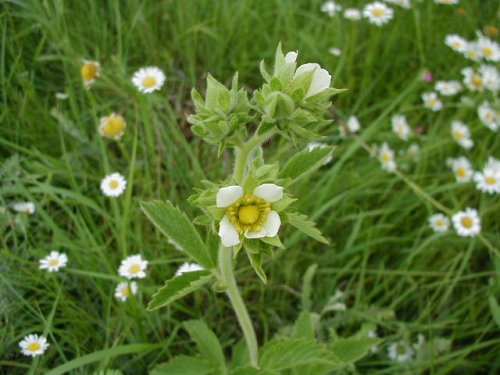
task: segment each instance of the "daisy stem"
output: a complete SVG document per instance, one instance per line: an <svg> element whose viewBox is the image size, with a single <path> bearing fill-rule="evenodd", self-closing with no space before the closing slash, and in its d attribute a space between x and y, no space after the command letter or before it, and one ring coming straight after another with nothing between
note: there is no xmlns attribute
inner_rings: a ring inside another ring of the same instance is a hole
<svg viewBox="0 0 500 375"><path fill-rule="evenodd" d="M219 268L222 281L226 288L226 292L235 312L239 323L242 329L249 353L250 357L251 366L258 367L258 345L255 332L249 315L238 289L234 275L233 268L233 248L226 248L221 245L218 252Z"/></svg>

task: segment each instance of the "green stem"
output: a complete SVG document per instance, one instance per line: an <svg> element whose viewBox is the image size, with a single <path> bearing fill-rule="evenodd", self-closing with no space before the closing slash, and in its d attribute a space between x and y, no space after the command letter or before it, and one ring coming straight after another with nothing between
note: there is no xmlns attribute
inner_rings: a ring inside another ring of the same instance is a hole
<svg viewBox="0 0 500 375"><path fill-rule="evenodd" d="M253 328L251 320L247 310L238 289L234 275L233 268L233 248L226 248L220 245L218 256L221 280L226 288L226 292L229 298L243 332L250 356L250 362L253 367L258 367L258 345L255 332Z"/></svg>

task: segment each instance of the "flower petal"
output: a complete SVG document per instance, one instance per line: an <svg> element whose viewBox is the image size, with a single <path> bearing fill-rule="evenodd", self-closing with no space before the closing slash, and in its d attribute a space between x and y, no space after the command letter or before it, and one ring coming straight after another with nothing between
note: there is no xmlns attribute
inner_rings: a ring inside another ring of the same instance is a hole
<svg viewBox="0 0 500 375"><path fill-rule="evenodd" d="M279 214L275 211L270 211L268 215L268 219L266 221L263 226L267 233L267 237L272 237L276 236L279 230L281 224L281 220Z"/></svg>
<svg viewBox="0 0 500 375"><path fill-rule="evenodd" d="M219 231L218 233L221 239L223 246L228 247L234 246L240 243L239 235L235 227L231 223L228 217L224 216L220 222L219 227Z"/></svg>
<svg viewBox="0 0 500 375"><path fill-rule="evenodd" d="M295 73L295 77L296 77L306 72L316 69L321 69L320 65L316 63L307 63L298 67Z"/></svg>
<svg viewBox="0 0 500 375"><path fill-rule="evenodd" d="M253 194L258 197L263 199L269 202L275 202L281 200L283 197L283 192L284 188L279 186L275 184L262 184L254 189Z"/></svg>
<svg viewBox="0 0 500 375"><path fill-rule="evenodd" d="M331 76L327 70L318 67L315 71L312 82L306 95L306 98L312 96L325 90L329 88L331 81Z"/></svg>
<svg viewBox="0 0 500 375"><path fill-rule="evenodd" d="M296 51L289 51L285 56L285 62L288 64L296 62L297 56L298 56L298 52Z"/></svg>
<svg viewBox="0 0 500 375"><path fill-rule="evenodd" d="M267 235L267 231L266 230L263 226L262 229L258 232L251 232L249 231L244 233L245 237L248 238L252 239L253 238L260 238L269 236Z"/></svg>
<svg viewBox="0 0 500 375"><path fill-rule="evenodd" d="M217 207L225 208L229 206L235 202L243 196L243 187L236 185L224 187L219 190L217 194L216 201Z"/></svg>

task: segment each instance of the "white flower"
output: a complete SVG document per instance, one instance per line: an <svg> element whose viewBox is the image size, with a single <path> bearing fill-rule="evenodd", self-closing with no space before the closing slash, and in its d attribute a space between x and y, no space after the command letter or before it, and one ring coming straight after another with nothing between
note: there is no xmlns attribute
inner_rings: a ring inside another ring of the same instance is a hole
<svg viewBox="0 0 500 375"><path fill-rule="evenodd" d="M307 149L309 151L311 151L317 148L325 148L330 146L320 142L310 142L309 144L308 142ZM325 165L331 162L332 161L332 157L331 155L324 161L323 165Z"/></svg>
<svg viewBox="0 0 500 375"><path fill-rule="evenodd" d="M86 88L89 89L94 82L99 77L101 69L100 63L96 61L84 60L80 72L83 82Z"/></svg>
<svg viewBox="0 0 500 375"><path fill-rule="evenodd" d="M337 11L341 11L342 9L341 5L338 4L331 0L322 4L321 9L322 12L326 13L331 17L335 16L334 15Z"/></svg>
<svg viewBox="0 0 500 375"><path fill-rule="evenodd" d="M440 213L433 215L428 219L430 227L436 232L446 232L449 228L450 222L448 218L448 217L441 213Z"/></svg>
<svg viewBox="0 0 500 375"><path fill-rule="evenodd" d="M468 42L466 47L464 51L462 52L464 56L465 57L470 60L475 61L479 61L481 58L481 50L479 49L479 45L475 42Z"/></svg>
<svg viewBox="0 0 500 375"><path fill-rule="evenodd" d="M31 334L24 337L22 341L19 342L19 346L21 349L21 353L26 356L30 356L35 357L41 355L46 351L49 346L45 337L35 334Z"/></svg>
<svg viewBox="0 0 500 375"><path fill-rule="evenodd" d="M367 332L367 337L372 338L377 338L379 337L376 330L374 329L371 330ZM378 347L377 345L373 345L370 349L371 353L377 353L378 351Z"/></svg>
<svg viewBox="0 0 500 375"><path fill-rule="evenodd" d="M388 3L394 4L404 8L408 9L411 7L410 0L384 0Z"/></svg>
<svg viewBox="0 0 500 375"><path fill-rule="evenodd" d="M125 178L121 174L117 173L112 173L104 178L101 182L100 187L104 195L111 197L118 197L123 193L126 188L126 183L127 185Z"/></svg>
<svg viewBox="0 0 500 375"><path fill-rule="evenodd" d="M456 178L457 182L464 183L471 181L473 176L473 170L471 164L467 158L463 157L459 157L451 160L451 167Z"/></svg>
<svg viewBox="0 0 500 375"><path fill-rule="evenodd" d="M247 238L253 238L272 237L276 236L281 224L281 220L279 214L273 210L271 203L277 202L283 198L283 187L273 184L262 184L255 188L251 194L245 194L241 186L233 185L220 188L216 197L216 201L217 207L223 208L227 208L226 213L219 224L219 233L223 246L228 247L234 246L239 244L241 235Z"/></svg>
<svg viewBox="0 0 500 375"><path fill-rule="evenodd" d="M494 110L491 105L488 101L484 101L478 108L478 115L482 123L486 126L493 131L498 131L500 120L500 113Z"/></svg>
<svg viewBox="0 0 500 375"><path fill-rule="evenodd" d="M123 135L125 131L126 125L124 118L120 115L112 113L108 116L102 117L99 124L99 132L101 136L111 139L115 140L119 140Z"/></svg>
<svg viewBox="0 0 500 375"><path fill-rule="evenodd" d="M335 56L341 56L342 52L339 48L333 47L328 50L329 53Z"/></svg>
<svg viewBox="0 0 500 375"><path fill-rule="evenodd" d="M474 69L470 67L466 67L461 70L461 73L464 77L463 81L465 86L470 90L473 91L477 91L481 92L484 91L485 87L482 75L475 71L474 70Z"/></svg>
<svg viewBox="0 0 500 375"><path fill-rule="evenodd" d="M443 105L436 92L426 92L422 94L422 99L424 103L424 107L425 107L433 111L437 111L441 110Z"/></svg>
<svg viewBox="0 0 500 375"><path fill-rule="evenodd" d="M358 132L360 129L360 123L357 117L355 116L350 116L348 120L347 121L347 130L348 128L349 132L354 133Z"/></svg>
<svg viewBox="0 0 500 375"><path fill-rule="evenodd" d="M457 213L452 217L452 221L456 231L457 231L458 235L465 237L470 237L475 236L479 234L481 230L481 223L478 214L477 210L470 208L466 208L465 210Z"/></svg>
<svg viewBox="0 0 500 375"><path fill-rule="evenodd" d="M450 34L445 37L445 44L450 47L454 50L461 53L465 52L467 49L468 41L456 34Z"/></svg>
<svg viewBox="0 0 500 375"><path fill-rule="evenodd" d="M487 65L481 65L479 70L481 74L482 80L486 89L496 94L496 93L500 88L500 75L498 70L495 66Z"/></svg>
<svg viewBox="0 0 500 375"><path fill-rule="evenodd" d="M462 88L461 84L457 81L437 81L435 86L435 90L439 92L441 95L446 96L452 96L458 94L462 89Z"/></svg>
<svg viewBox="0 0 500 375"><path fill-rule="evenodd" d="M419 160L420 148L421 147L417 144L415 143L412 143L409 147L407 151L407 155L411 157L416 160Z"/></svg>
<svg viewBox="0 0 500 375"><path fill-rule="evenodd" d="M477 172L474 176L474 181L476 182L476 186L478 190L491 194L500 194L500 160L494 158L490 158L488 162L484 168L482 172Z"/></svg>
<svg viewBox="0 0 500 375"><path fill-rule="evenodd" d="M407 141L411 131L409 126L404 115L394 115L391 120L392 124L392 130L397 134L399 138L405 141Z"/></svg>
<svg viewBox="0 0 500 375"><path fill-rule="evenodd" d="M344 12L344 18L345 18L352 21L356 21L361 19L362 15L361 16L361 11L355 8L346 8Z"/></svg>
<svg viewBox="0 0 500 375"><path fill-rule="evenodd" d="M405 341L401 341L391 344L388 348L388 357L393 360L399 362L405 362L411 359L414 355L414 351L409 344Z"/></svg>
<svg viewBox="0 0 500 375"><path fill-rule="evenodd" d="M40 259L39 264L39 269L45 269L49 272L58 272L60 268L65 267L68 261L68 258L66 254L55 251L51 251L49 255L44 258Z"/></svg>
<svg viewBox="0 0 500 375"><path fill-rule="evenodd" d="M329 88L331 81L331 76L327 70L321 68L320 64L314 63L309 63L299 66L296 71L294 78L298 77L302 74L310 71L314 71L310 85L304 99L306 99L319 93Z"/></svg>
<svg viewBox="0 0 500 375"><path fill-rule="evenodd" d="M500 49L498 43L490 39L480 35L479 41L478 39L477 45L482 57L487 60L494 62L500 61Z"/></svg>
<svg viewBox="0 0 500 375"><path fill-rule="evenodd" d="M19 213L28 214L32 215L35 211L35 207L33 202L27 201L25 202L21 202L15 203L11 206L13 210Z"/></svg>
<svg viewBox="0 0 500 375"><path fill-rule="evenodd" d="M452 125L451 134L453 138L458 144L466 149L469 149L473 147L474 143L471 137L470 131L468 127L463 122L457 121L452 121Z"/></svg>
<svg viewBox="0 0 500 375"><path fill-rule="evenodd" d="M295 63L298 56L298 51L289 51L285 56L285 62L288 64Z"/></svg>
<svg viewBox="0 0 500 375"><path fill-rule="evenodd" d="M157 67L146 67L140 69L133 74L132 81L137 88L140 92L148 94L158 90L162 87L165 81L166 77L162 70Z"/></svg>
<svg viewBox="0 0 500 375"><path fill-rule="evenodd" d="M175 276L179 276L185 273L190 272L199 271L203 270L203 267L195 263L192 263L186 262L182 264L175 273Z"/></svg>
<svg viewBox="0 0 500 375"><path fill-rule="evenodd" d="M379 150L378 151L378 158L382 165L382 168L387 171L390 172L394 171L397 167L396 163L394 159L394 150L390 149L387 143L383 143Z"/></svg>
<svg viewBox="0 0 500 375"><path fill-rule="evenodd" d="M376 0L375 2L367 4L364 8L363 15L368 18L369 22L377 26L381 26L386 23L390 21L393 17L393 10L385 4Z"/></svg>
<svg viewBox="0 0 500 375"><path fill-rule="evenodd" d="M67 100L69 96L67 96L69 95L63 92L57 92L55 95L56 99L61 100Z"/></svg>
<svg viewBox="0 0 500 375"><path fill-rule="evenodd" d="M122 261L118 271L120 275L129 279L138 278L145 278L146 276L145 270L147 267L149 261L142 259L141 255L133 255L128 257Z"/></svg>
<svg viewBox="0 0 500 375"><path fill-rule="evenodd" d="M138 288L137 283L133 281L129 282L125 281L126 282L121 282L116 286L114 295L116 299L121 300L119 301L125 302L131 294L132 295L136 295L138 290Z"/></svg>
<svg viewBox="0 0 500 375"><path fill-rule="evenodd" d="M459 2L459 0L435 0L435 3L449 5L458 4Z"/></svg>

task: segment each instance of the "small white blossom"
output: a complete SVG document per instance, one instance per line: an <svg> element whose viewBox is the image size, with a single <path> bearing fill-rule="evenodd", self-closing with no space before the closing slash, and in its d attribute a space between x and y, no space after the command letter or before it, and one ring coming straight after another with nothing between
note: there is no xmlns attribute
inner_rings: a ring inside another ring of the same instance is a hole
<svg viewBox="0 0 500 375"><path fill-rule="evenodd" d="M486 126L493 131L498 131L500 124L500 113L495 110L488 101L484 101L478 108L478 115L482 123Z"/></svg>
<svg viewBox="0 0 500 375"><path fill-rule="evenodd" d="M162 70L157 67L146 67L140 69L133 74L132 81L133 83L140 92L147 94L151 93L160 89L163 85L165 81L166 77Z"/></svg>
<svg viewBox="0 0 500 375"><path fill-rule="evenodd" d="M476 188L481 191L490 194L500 194L500 160L494 158L490 158L488 162L485 166L482 172L476 172L474 176L474 180L476 184Z"/></svg>
<svg viewBox="0 0 500 375"><path fill-rule="evenodd" d="M116 299L117 299L122 302L126 301L130 295L136 295L138 290L138 286L136 282L133 281L129 282L124 281L126 282L121 282L116 286L114 295Z"/></svg>
<svg viewBox="0 0 500 375"><path fill-rule="evenodd" d="M456 34L450 34L445 37L445 44L457 52L464 53L467 49L468 41L463 38L460 36Z"/></svg>
<svg viewBox="0 0 500 375"><path fill-rule="evenodd" d="M129 279L138 278L145 278L146 276L145 270L147 269L148 261L143 259L140 255L132 255L123 260L122 261L118 271L120 275Z"/></svg>
<svg viewBox="0 0 500 375"><path fill-rule="evenodd" d="M383 169L389 172L393 172L397 167L394 157L394 150L390 149L387 143L383 143L381 147L379 148L378 153L378 158L381 164Z"/></svg>
<svg viewBox="0 0 500 375"><path fill-rule="evenodd" d="M127 183L126 182L125 177L118 173L112 173L104 178L101 182L100 186L103 194L109 197L117 197L123 194L123 193L126 188Z"/></svg>
<svg viewBox="0 0 500 375"><path fill-rule="evenodd" d="M457 81L437 81L435 85L435 90L438 91L441 95L446 96L452 96L458 94L462 89L462 88L461 84Z"/></svg>
<svg viewBox="0 0 500 375"><path fill-rule="evenodd" d="M45 269L49 272L58 272L60 268L65 267L68 261L68 258L66 254L55 251L51 251L49 255L39 261L39 269Z"/></svg>
<svg viewBox="0 0 500 375"><path fill-rule="evenodd" d="M462 122L458 121L452 121L451 135L456 142L465 149L469 149L473 147L474 143L471 137L470 131L466 124Z"/></svg>
<svg viewBox="0 0 500 375"><path fill-rule="evenodd" d="M433 111L438 111L442 109L443 105L436 92L426 92L422 94L422 99L424 103L424 107L425 107Z"/></svg>
<svg viewBox="0 0 500 375"><path fill-rule="evenodd" d="M30 356L35 357L43 354L47 349L50 346L45 337L35 334L31 334L24 337L22 341L19 342L19 346L21 349L21 353L26 356Z"/></svg>
<svg viewBox="0 0 500 375"><path fill-rule="evenodd" d="M369 22L377 26L381 26L386 23L390 21L393 17L393 10L385 4L376 0L375 2L367 4L364 8L363 13L364 17L368 18Z"/></svg>
<svg viewBox="0 0 500 375"><path fill-rule="evenodd" d="M414 355L414 351L409 344L405 341L400 341L390 345L388 348L388 356L391 360L399 362L405 362L411 359Z"/></svg>
<svg viewBox="0 0 500 375"><path fill-rule="evenodd" d="M304 99L306 99L315 95L322 92L330 87L331 80L331 76L328 71L322 68L319 64L315 63L308 63L302 65L298 67L295 73L294 78L296 78L303 74L307 72L314 71L313 75L312 80L309 87Z"/></svg>
<svg viewBox="0 0 500 375"><path fill-rule="evenodd" d="M360 20L362 16L361 11L355 8L346 8L344 12L344 18L345 18L352 21L356 21Z"/></svg>
<svg viewBox="0 0 500 375"><path fill-rule="evenodd" d="M477 210L471 208L467 208L463 211L461 211L452 216L452 221L455 228L459 236L466 237L470 237L475 236L479 234L481 230L481 223L478 214Z"/></svg>
<svg viewBox="0 0 500 375"><path fill-rule="evenodd" d="M329 0L322 4L321 9L322 12L326 13L331 17L332 17L336 14L335 13L342 10L342 6L338 4L331 0Z"/></svg>
<svg viewBox="0 0 500 375"><path fill-rule="evenodd" d="M35 206L33 202L27 201L25 202L21 202L15 203L11 206L13 210L19 213L28 214L34 214L35 210Z"/></svg>
<svg viewBox="0 0 500 375"><path fill-rule="evenodd" d="M405 141L407 141L411 131L409 126L404 115L394 115L391 120L392 124L392 128L393 132L397 134L399 138Z"/></svg>
<svg viewBox="0 0 500 375"><path fill-rule="evenodd" d="M464 157L460 157L455 159L451 159L451 167L456 178L457 182L463 183L470 182L473 177L473 170L470 161Z"/></svg>
<svg viewBox="0 0 500 375"><path fill-rule="evenodd" d="M444 214L440 213L433 215L428 219L430 227L436 232L444 232L448 231L450 223L449 219Z"/></svg>

